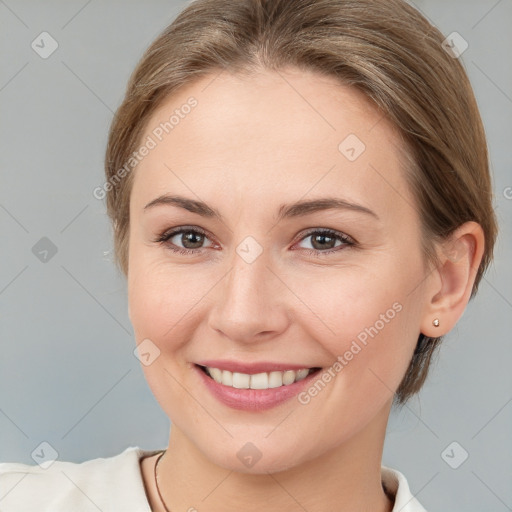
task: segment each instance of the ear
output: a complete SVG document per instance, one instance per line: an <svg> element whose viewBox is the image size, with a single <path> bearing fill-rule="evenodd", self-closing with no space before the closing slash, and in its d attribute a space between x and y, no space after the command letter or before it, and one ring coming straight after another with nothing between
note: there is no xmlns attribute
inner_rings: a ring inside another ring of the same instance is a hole
<svg viewBox="0 0 512 512"><path fill-rule="evenodd" d="M448 238L437 244L436 249L439 261L429 280L428 293L421 324L421 333L430 337L439 337L450 331L461 317L469 301L478 269L484 253L485 239L482 227L478 223L471 221L465 223L456 229ZM433 325L436 318L439 322L439 326Z"/></svg>

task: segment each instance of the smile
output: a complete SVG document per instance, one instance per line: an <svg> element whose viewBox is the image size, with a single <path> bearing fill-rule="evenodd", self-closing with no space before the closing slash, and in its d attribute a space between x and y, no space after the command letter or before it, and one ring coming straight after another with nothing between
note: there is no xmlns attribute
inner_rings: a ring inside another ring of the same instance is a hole
<svg viewBox="0 0 512 512"><path fill-rule="evenodd" d="M284 386L288 386L304 379L310 374L320 369L316 367L312 368L305 368L296 370L274 371L251 374L237 372L233 372L213 367L197 365L203 372L218 383L230 387L238 389L259 389L257 390L276 388Z"/></svg>

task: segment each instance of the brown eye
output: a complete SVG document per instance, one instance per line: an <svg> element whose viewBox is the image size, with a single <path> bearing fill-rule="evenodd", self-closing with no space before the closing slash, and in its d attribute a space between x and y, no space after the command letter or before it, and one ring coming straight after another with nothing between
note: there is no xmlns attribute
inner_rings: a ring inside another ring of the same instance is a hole
<svg viewBox="0 0 512 512"><path fill-rule="evenodd" d="M310 235L311 241L311 245L316 249L320 250L325 249L329 249L334 248L337 241L335 237L329 235L323 234Z"/></svg>
<svg viewBox="0 0 512 512"><path fill-rule="evenodd" d="M183 244L184 248L191 249L195 249L200 248L204 241L205 237L203 234L192 231L184 231L170 238L174 238L177 236L182 235L178 239L181 244Z"/></svg>
<svg viewBox="0 0 512 512"><path fill-rule="evenodd" d="M355 241L346 234L332 230L326 229L317 229L308 232L305 236L302 237L301 241L310 240L310 248L306 247L305 250L314 255L322 255L337 252L347 246L355 245Z"/></svg>
<svg viewBox="0 0 512 512"><path fill-rule="evenodd" d="M188 254L199 253L204 247L203 245L206 240L210 240L203 231L196 228L185 228L180 228L164 232L156 241L163 244L167 247L176 252L183 254Z"/></svg>

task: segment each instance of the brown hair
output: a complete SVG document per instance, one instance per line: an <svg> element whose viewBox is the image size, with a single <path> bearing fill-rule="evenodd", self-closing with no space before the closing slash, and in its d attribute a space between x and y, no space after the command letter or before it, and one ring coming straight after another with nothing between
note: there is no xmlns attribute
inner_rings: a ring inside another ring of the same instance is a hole
<svg viewBox="0 0 512 512"><path fill-rule="evenodd" d="M444 36L417 11L402 0L197 0L190 3L148 48L130 78L124 99L117 111L111 126L106 154L107 211L113 222L116 259L123 272L128 271L129 204L133 173L126 171L126 163L137 148L149 118L162 101L179 88L207 74L222 70L232 73L256 72L260 69L278 70L290 66L336 78L340 84L352 86L363 92L387 117L400 133L408 150L410 163L407 173L422 221L427 259L435 261L432 242L447 236L463 223L471 220L481 224L485 235L485 252L477 274L471 297L475 293L483 273L491 260L497 229L492 204L492 191L485 134L472 89L461 62L442 47ZM395 395L396 402L403 403L420 389L426 377L431 359L442 338L429 338L421 334L409 367Z"/></svg>

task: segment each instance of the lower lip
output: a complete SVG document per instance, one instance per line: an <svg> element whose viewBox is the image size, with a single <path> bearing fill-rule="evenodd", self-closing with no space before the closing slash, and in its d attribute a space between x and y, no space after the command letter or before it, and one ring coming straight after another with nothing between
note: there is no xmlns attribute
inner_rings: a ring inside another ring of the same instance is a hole
<svg viewBox="0 0 512 512"><path fill-rule="evenodd" d="M250 411L260 411L269 409L278 405L298 395L301 391L322 370L317 370L301 380L289 385L285 385L275 388L264 389L260 390L256 389L239 389L217 383L214 379L208 376L196 364L194 366L195 371L199 373L200 377L209 390L219 401L228 406L235 409Z"/></svg>

